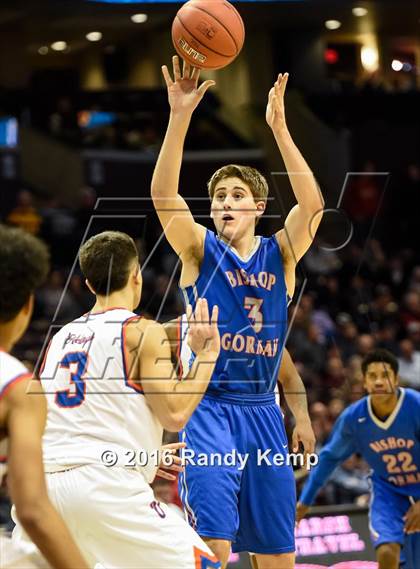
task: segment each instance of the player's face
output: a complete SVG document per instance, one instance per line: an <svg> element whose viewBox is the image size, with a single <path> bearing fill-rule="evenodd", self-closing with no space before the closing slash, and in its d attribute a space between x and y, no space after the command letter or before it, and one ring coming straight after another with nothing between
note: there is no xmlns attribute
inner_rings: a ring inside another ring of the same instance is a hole
<svg viewBox="0 0 420 569"><path fill-rule="evenodd" d="M395 392L398 385L398 377L392 369L389 363L379 362L374 362L369 364L364 379L365 387L368 393L374 396L385 395L390 395Z"/></svg>
<svg viewBox="0 0 420 569"><path fill-rule="evenodd" d="M236 177L230 177L222 180L216 186L211 206L211 216L213 219L218 233L223 234L226 238L239 237L251 229L254 231L256 218L263 213L265 205L262 201L256 202L248 185L240 179Z"/></svg>

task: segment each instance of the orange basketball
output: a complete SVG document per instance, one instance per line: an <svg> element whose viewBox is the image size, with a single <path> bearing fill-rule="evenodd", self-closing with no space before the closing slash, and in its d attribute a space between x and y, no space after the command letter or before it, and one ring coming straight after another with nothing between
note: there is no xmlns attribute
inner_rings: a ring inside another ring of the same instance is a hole
<svg viewBox="0 0 420 569"><path fill-rule="evenodd" d="M235 59L240 52L244 43L245 33L244 25L240 15L233 5L226 0L189 0L177 13L172 26L172 39L178 55L195 67L210 69L219 69L225 67Z"/></svg>

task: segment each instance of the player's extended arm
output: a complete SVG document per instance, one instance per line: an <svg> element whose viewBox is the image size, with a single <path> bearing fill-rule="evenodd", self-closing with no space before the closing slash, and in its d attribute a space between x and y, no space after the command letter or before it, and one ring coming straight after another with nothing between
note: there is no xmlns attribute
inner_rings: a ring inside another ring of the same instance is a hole
<svg viewBox="0 0 420 569"><path fill-rule="evenodd" d="M171 354L168 339L162 325L155 323L150 324L145 331L139 354L139 365L140 379L144 393L149 404L165 429L175 432L182 429L200 402L206 390L214 370L215 364L220 351L220 338L217 326L218 310L214 306L211 322L209 318L207 302L204 298L198 300L194 317L191 313L191 307L187 312L189 320L189 344L196 357L187 377L181 381L177 379L175 370L171 360Z"/></svg>
<svg viewBox="0 0 420 569"><path fill-rule="evenodd" d="M46 417L46 402L37 385L37 393L28 393L30 379L16 384L5 397L7 412L7 431L9 439L8 461L9 473L8 477L12 501L15 505L17 516L23 527L49 563L53 569L88 569L88 565L83 558L62 519L53 507L48 497L44 475L42 459L42 438Z"/></svg>
<svg viewBox="0 0 420 569"><path fill-rule="evenodd" d="M305 485L299 500L298 509L300 504L307 506L311 505L317 493L325 483L334 469L356 451L356 444L350 428L350 420L346 409L340 416L334 426L331 438L321 451L319 455L319 463L313 468Z"/></svg>
<svg viewBox="0 0 420 569"><path fill-rule="evenodd" d="M203 246L205 230L202 226L196 224L186 203L179 194L179 180L185 139L193 112L210 86L214 84L214 81L205 81L198 88L199 70L185 63L181 74L178 56L173 56L173 70L174 78L172 79L166 66L161 67L168 91L168 97L171 111L167 130L153 175L151 187L151 191L153 202L168 241L178 255L186 254L190 251L201 251Z"/></svg>
<svg viewBox="0 0 420 569"><path fill-rule="evenodd" d="M284 349L278 378L283 387L283 391L287 404L295 419L296 424L293 432L292 441L292 447L295 453L299 448L299 442L303 444L305 454L314 452L316 439L312 428L308 410L306 391L302 380L296 368L288 351Z"/></svg>
<svg viewBox="0 0 420 569"><path fill-rule="evenodd" d="M287 170L294 194L298 203L292 209L286 219L284 228L276 234L284 257L290 260L296 264L309 248L312 242L321 220L324 201L319 187L308 165L293 140L286 124L284 101L284 95L289 74L280 74L269 94L266 116L267 123L272 130Z"/></svg>

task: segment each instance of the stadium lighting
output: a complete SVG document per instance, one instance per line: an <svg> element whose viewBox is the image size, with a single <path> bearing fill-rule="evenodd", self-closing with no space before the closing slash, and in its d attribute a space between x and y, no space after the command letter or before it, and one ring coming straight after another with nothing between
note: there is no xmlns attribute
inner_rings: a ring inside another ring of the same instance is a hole
<svg viewBox="0 0 420 569"><path fill-rule="evenodd" d="M68 47L66 42L64 41L57 41L51 44L51 49L53 49L55 51L65 51L67 48Z"/></svg>
<svg viewBox="0 0 420 569"><path fill-rule="evenodd" d="M392 69L397 72L402 70L403 68L403 64L400 60L394 59L391 64Z"/></svg>
<svg viewBox="0 0 420 569"><path fill-rule="evenodd" d="M102 38L102 33L98 31L94 31L86 34L86 38L88 41L95 42L100 41Z"/></svg>
<svg viewBox="0 0 420 569"><path fill-rule="evenodd" d="M352 10L353 15L357 17L362 17L366 15L367 15L368 11L366 8L362 7L354 7Z"/></svg>
<svg viewBox="0 0 420 569"><path fill-rule="evenodd" d="M364 69L370 72L376 71L378 68L378 63L379 57L377 48L366 46L361 47L361 62Z"/></svg>
<svg viewBox="0 0 420 569"><path fill-rule="evenodd" d="M48 54L49 50L48 46L41 46L40 48L39 46L38 52L40 55L44 55Z"/></svg>
<svg viewBox="0 0 420 569"><path fill-rule="evenodd" d="M144 23L146 22L148 18L147 14L142 13L138 13L131 16L131 20L135 23Z"/></svg>
<svg viewBox="0 0 420 569"><path fill-rule="evenodd" d="M325 27L329 30L335 30L340 28L342 24L341 23L340 21L336 20L329 20L325 21Z"/></svg>

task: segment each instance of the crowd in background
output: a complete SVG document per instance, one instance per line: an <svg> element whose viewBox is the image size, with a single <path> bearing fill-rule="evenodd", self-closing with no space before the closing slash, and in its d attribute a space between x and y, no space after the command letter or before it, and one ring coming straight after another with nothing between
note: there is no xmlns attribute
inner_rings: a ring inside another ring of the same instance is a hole
<svg viewBox="0 0 420 569"><path fill-rule="evenodd" d="M331 433L335 420L344 408L364 395L361 367L361 358L375 347L387 348L399 358L401 383L420 390L420 256L416 249L420 203L420 164L408 160L404 168L393 173L389 185L376 172L376 166L371 159L359 164L362 175L350 180L342 206L354 231L347 244L329 242L328 232L320 232L298 268L296 292L289 314L290 328L287 346L306 386L310 413L319 451ZM24 188L16 194L15 203L2 215L1 222L19 226L49 243L53 268L46 285L37 292L34 318L26 334L14 352L30 367L36 366L52 322L59 324L70 321L91 309L94 300L74 262L97 198L94 189L87 187L81 191L81 198L75 208L66 207L55 197L46 199ZM36 126L70 144L86 148L112 148L156 152L161 143L163 132L158 113L138 116L117 112L109 124L87 128L90 117L68 97L57 100L56 107L32 119ZM146 230L132 227L143 268L143 291L140 312L161 321L172 319L184 312L183 302L177 286L179 269L177 259L164 238L155 249L161 233L159 222L151 220ZM363 500L368 491L366 479L367 465L356 455L336 469L330 482L318 498L318 503L331 504ZM192 125L187 141L191 148L242 148L247 145L217 121L213 112L209 118L205 110ZM161 499L179 505L175 486L161 480L155 488ZM385 90L373 80L358 91L381 92ZM286 421L289 435L293 427L293 419L286 409ZM93 105L89 112L102 112L101 108ZM337 106L334 116L341 117L341 107ZM137 99L131 106L138 108Z"/></svg>
<svg viewBox="0 0 420 569"><path fill-rule="evenodd" d="M333 249L319 236L298 269L296 293L289 314L291 325L287 346L306 386L310 413L319 451L329 436L335 421L344 408L364 395L361 367L361 358L375 347L387 348L399 357L401 383L420 390L420 258L413 239L416 229L415 216L405 215L403 228L390 196L384 207L382 221L369 237L369 233L379 200L367 177L361 180L350 190L348 212L354 228L352 239L345 247ZM47 283L37 294L34 318L28 332L16 348L16 354L30 366L35 365L52 321L67 322L88 311L92 305L93 297L87 289L77 268L69 274L97 196L91 188L84 188L82 202L77 209L66 208L55 201L36 201L30 192L23 190L16 196L16 204L1 221L19 226L44 238L50 246L53 268ZM164 321L183 313L183 304L178 288L177 260L164 239L153 257L147 258L161 231L157 222L147 239L139 235L137 241L141 262L147 261L143 274L143 297L140 309L142 313ZM318 503L331 504L356 501L367 495L367 465L355 455L340 466L318 499ZM418 201L420 194L420 167L411 164L399 182L399 195L411 195ZM157 491L166 500L177 503L176 488L167 481L159 481ZM390 231L393 235L392 246L385 252L382 242ZM293 419L286 410L286 420L289 434L293 427ZM351 204L355 198L359 207L352 212Z"/></svg>

